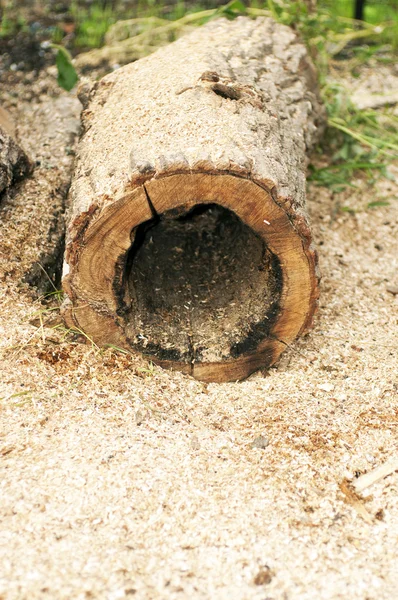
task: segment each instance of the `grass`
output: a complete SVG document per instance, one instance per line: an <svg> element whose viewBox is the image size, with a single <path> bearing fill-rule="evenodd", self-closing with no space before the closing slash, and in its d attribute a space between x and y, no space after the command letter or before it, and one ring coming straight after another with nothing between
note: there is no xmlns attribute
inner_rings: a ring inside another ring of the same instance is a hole
<svg viewBox="0 0 398 600"><path fill-rule="evenodd" d="M74 50L88 49L101 47L105 41L105 35L111 26L118 21L135 18L146 19L153 17L160 17L173 22L185 17L189 13L203 10L203 5L197 3L187 9L184 2L179 1L170 5L162 4L162 2L153 2L149 0L145 2L135 2L130 6L116 4L115 8L104 2L100 3L94 2L90 5L81 5L78 1L71 2L66 19L75 25L74 34L70 42L70 47ZM65 35L61 24L53 32L52 41L59 44Z"/></svg>
<svg viewBox="0 0 398 600"><path fill-rule="evenodd" d="M284 0L253 0L245 4L239 0L235 0L213 9L210 2L185 2L181 1L166 3L148 0L129 3L115 2L93 2L90 6L74 0L69 6L65 19L73 24L73 33L66 36L60 25L54 29L53 41L60 44L63 40L74 53L82 49L96 48L101 46L110 27L122 19L139 18L143 27L135 31L134 43L146 44L148 39L167 34L171 41L185 25L200 25L208 20L222 15L231 18L244 14L253 17L261 15L271 15L279 22L291 26L298 31L306 43L318 69L322 94L328 113L328 129L322 143L322 151L330 157L329 166L320 168L313 166L309 179L321 185L327 185L337 191L345 189L359 172L371 184L381 176L388 176L387 163L398 156L398 120L389 109L379 110L359 110L349 101L347 93L342 87L330 82L329 75L335 69L358 76L360 67L372 59L373 64L396 61L398 50L398 0L368 1L365 6L365 22L353 21L354 0L318 0L316 12L310 12L304 2ZM27 26L23 18L12 19L9 2L4 11L0 32L3 37Z"/></svg>
<svg viewBox="0 0 398 600"><path fill-rule="evenodd" d="M322 142L321 152L328 157L328 165L320 168L310 164L309 180L340 193L348 187L356 187L355 181L359 178L366 181L367 186L373 186L380 177L389 177L388 165L391 160L398 158L398 119L389 108L378 110L360 110L350 101L348 93L341 85L330 82L330 73L334 68L356 76L360 67L371 59L375 62L393 62L398 48L398 12L394 12L393 5L398 8L398 3L394 0L372 6L370 22L359 23L351 18L352 2L319 1L316 13L309 13L306 6L299 2L290 3L268 0L267 4L275 19L297 29L304 39L317 66L320 77L321 92L328 114L328 127ZM373 208L388 205L382 200L367 207ZM370 13L366 10L365 19Z"/></svg>
<svg viewBox="0 0 398 600"><path fill-rule="evenodd" d="M117 18L111 6L94 3L88 7L82 7L76 2L72 2L69 11L69 15L72 22L76 26L73 44L75 48L96 48L102 45L104 41L105 34L111 25L115 22ZM55 37L59 36L61 31L58 27L54 33Z"/></svg>
<svg viewBox="0 0 398 600"><path fill-rule="evenodd" d="M27 27L25 20L21 16L15 19L9 16L5 9L0 25L0 38L4 38L11 37L15 36L19 31L26 31Z"/></svg>
<svg viewBox="0 0 398 600"><path fill-rule="evenodd" d="M70 24L66 37L61 22L53 30L53 43L66 44L73 53L102 46L107 32L117 22L120 31L121 19L137 19L137 23L126 29L126 36L132 35L131 42L153 50L153 40L166 38L172 41L185 26L199 25L221 15L231 19L243 13L253 18L262 15L273 16L276 20L297 30L305 41L318 70L322 94L328 114L328 129L322 143L321 151L329 156L329 166L319 168L312 166L309 179L320 185L326 185L336 191L342 191L359 173L371 185L380 177L388 176L387 163L398 156L398 119L389 109L359 110L349 101L348 94L342 87L329 81L332 70L345 71L355 77L359 75L361 67L371 60L374 65L396 61L398 53L398 0L368 1L365 6L365 22L353 21L354 0L318 0L316 11L310 12L304 2L285 0L253 0L247 3L235 0L214 8L214 3L181 1L166 3L153 0L140 0L136 2L100 2L95 0L91 5L74 0L62 19ZM8 2L3 12L0 35L9 36L27 28L26 17L12 13L13 3ZM60 77L61 84L68 90L75 84L73 69L68 61L64 60L65 77ZM58 50L57 63L63 57ZM121 43L130 43L128 39Z"/></svg>
<svg viewBox="0 0 398 600"><path fill-rule="evenodd" d="M319 169L312 167L310 180L322 185L326 185L339 192L352 184L352 180L359 175L366 179L368 185L373 185L378 178L388 176L387 162L398 156L398 120L389 109L379 110L358 110L349 99L347 92L340 86L329 81L329 73L334 68L343 69L356 75L359 67L369 61L392 62L398 48L398 13L393 10L398 7L398 0L374 3L366 7L365 16L369 21L359 23L351 18L354 3L319 0L317 12L311 13L303 2L292 2L281 0L268 0L264 2L251 2L248 7L238 0L234 0L217 9L201 11L181 17L179 21L157 27L159 33L167 29L176 31L189 19L192 24L200 24L204 21L222 15L232 18L242 13L249 16L272 15L277 21L295 28L304 39L317 66L320 77L321 92L328 114L328 130L323 140L322 152L328 154L330 161L326 168ZM156 3L156 9L159 16L163 5ZM146 33L139 34L144 43ZM156 12L152 5L151 14ZM204 7L197 5L196 10Z"/></svg>
<svg viewBox="0 0 398 600"><path fill-rule="evenodd" d="M398 119L391 110L358 110L350 101L347 93L342 87L329 81L332 70L345 71L355 77L359 75L361 67L370 61L375 65L395 61L398 55L398 0L368 1L365 6L365 22L353 20L354 0L318 0L316 11L310 12L305 2L285 0L253 0L245 4L240 0L234 0L214 8L214 3L181 1L166 3L153 0L139 0L135 2L100 2L95 0L91 5L74 0L70 4L66 14L52 34L54 44L66 44L73 53L102 46L107 32L117 22L120 31L121 20L136 19L137 23L126 29L125 37L132 35L131 42L153 50L153 40L166 38L172 41L185 26L200 25L208 20L222 16L233 18L243 13L251 17L263 15L273 16L276 20L297 30L305 41L318 70L322 94L328 114L328 129L323 139L321 151L329 156L329 166L318 168L312 164L309 180L321 185L326 185L337 192L355 184L351 184L359 173L371 186L378 178L388 176L387 162L398 156ZM28 29L27 17L13 12L13 2L8 2L4 7L0 29L0 36L7 37ZM75 83L75 75L67 54L61 54L58 46L57 63L64 59L59 80L62 86L69 90ZM69 23L66 36L63 21ZM130 40L126 39L123 43L128 44Z"/></svg>
<svg viewBox="0 0 398 600"><path fill-rule="evenodd" d="M322 142L321 151L328 156L329 164L325 167L317 168L311 164L308 180L326 187L337 193L349 187L356 187L353 181L359 177L366 182L368 186L373 186L380 177L391 178L388 168L389 164L394 158L398 158L398 118L392 114L391 109L377 110L359 110L352 104L345 89L339 85L325 83L321 90L328 114L328 127Z"/></svg>

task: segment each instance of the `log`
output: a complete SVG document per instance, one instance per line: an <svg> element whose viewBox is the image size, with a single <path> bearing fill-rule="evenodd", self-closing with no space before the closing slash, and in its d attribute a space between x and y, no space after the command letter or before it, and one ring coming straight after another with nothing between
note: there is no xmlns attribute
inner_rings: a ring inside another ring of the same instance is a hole
<svg viewBox="0 0 398 600"><path fill-rule="evenodd" d="M15 125L10 115L0 106L0 194L9 188L15 182L20 180L31 172L33 166L26 154L19 145L15 136Z"/></svg>
<svg viewBox="0 0 398 600"><path fill-rule="evenodd" d="M42 71L36 80L18 84L18 102L13 94L14 90L4 94L4 100L10 106L27 154L35 165L33 173L18 184L11 187L3 196L0 203L0 296L7 293L17 286L21 295L31 287L28 293L33 297L44 296L61 287L61 269L65 246L65 207L73 170L74 150L80 130L80 119L81 105L77 99L60 88L51 74ZM46 313L41 314L36 322L41 327L47 320ZM42 94L44 84L48 90L48 94Z"/></svg>
<svg viewBox="0 0 398 600"><path fill-rule="evenodd" d="M292 30L265 17L252 20L242 17L232 21L216 20L151 55L116 71L81 93L85 108L82 117L84 132L79 145L70 199L71 203L63 279L67 300L63 308L66 323L101 345L110 344L140 352L155 363L183 371L205 381L227 381L245 378L253 371L273 364L283 350L310 326L318 298L316 259L305 209L305 175L307 155L319 139L325 118L317 89L316 74L303 44Z"/></svg>

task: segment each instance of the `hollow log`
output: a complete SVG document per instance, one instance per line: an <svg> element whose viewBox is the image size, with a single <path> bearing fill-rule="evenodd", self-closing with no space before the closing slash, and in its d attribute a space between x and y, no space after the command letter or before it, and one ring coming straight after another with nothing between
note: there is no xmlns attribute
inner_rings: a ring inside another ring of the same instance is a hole
<svg viewBox="0 0 398 600"><path fill-rule="evenodd" d="M12 185L12 183L18 181L32 171L32 164L25 153L16 141L15 134L15 125L7 111L0 107L0 194Z"/></svg>
<svg viewBox="0 0 398 600"><path fill-rule="evenodd" d="M216 20L149 56L114 72L81 94L85 107L82 117L83 129L71 191L71 208L65 259L63 285L68 298L63 309L67 325L81 330L99 345L110 344L140 352L159 365L175 368L206 381L241 380L255 370L271 366L287 346L310 326L318 298L316 261L305 206L305 175L308 153L319 138L324 120L314 69L305 49L292 30L264 17L256 20L241 17L233 21Z"/></svg>

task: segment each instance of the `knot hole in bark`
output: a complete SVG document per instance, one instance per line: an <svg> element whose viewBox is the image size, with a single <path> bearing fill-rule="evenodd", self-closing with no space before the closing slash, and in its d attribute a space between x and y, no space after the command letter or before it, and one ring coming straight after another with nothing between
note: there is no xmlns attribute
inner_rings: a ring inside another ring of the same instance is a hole
<svg viewBox="0 0 398 600"><path fill-rule="evenodd" d="M215 93L221 97L226 99L239 100L241 97L241 93L234 86L229 83L224 83L220 81L220 77L217 72L210 71L206 71L200 76L200 81L210 84L210 89Z"/></svg>
<svg viewBox="0 0 398 600"><path fill-rule="evenodd" d="M218 82L211 86L212 91L223 98L228 99L235 100L239 100L241 96L240 92L232 86L228 85Z"/></svg>

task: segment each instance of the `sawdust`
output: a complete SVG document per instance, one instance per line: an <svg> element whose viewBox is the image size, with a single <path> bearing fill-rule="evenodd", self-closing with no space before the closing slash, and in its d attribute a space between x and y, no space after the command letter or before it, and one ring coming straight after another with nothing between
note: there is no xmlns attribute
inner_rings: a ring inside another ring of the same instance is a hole
<svg viewBox="0 0 398 600"><path fill-rule="evenodd" d="M340 486L396 456L398 412L397 349L398 298L386 290L398 281L398 184L385 178L378 183L376 195L389 198L390 205L371 210L366 208L376 192L361 188L334 196L327 189L311 187L308 200L323 275L319 313L314 330L286 351L277 367L237 384L203 384L185 376L148 365L144 360L112 349L101 351L58 329L31 326L30 319L44 309L22 277L36 259L43 225L45 184L30 203L18 194L0 205L0 230L3 235L1 269L0 497L0 596L3 600L156 598L279 599L398 599L396 565L398 475L394 472L371 486L361 501L369 516L368 523L349 502ZM20 131L26 146L39 147L38 122L27 145L28 105L21 102L18 114ZM348 201L356 213L339 213L335 207ZM270 443L257 447L253 442L261 435ZM24 217L32 225L20 233ZM46 180L39 169L33 182ZM397 177L397 166L389 170ZM46 322L47 312L39 315Z"/></svg>

